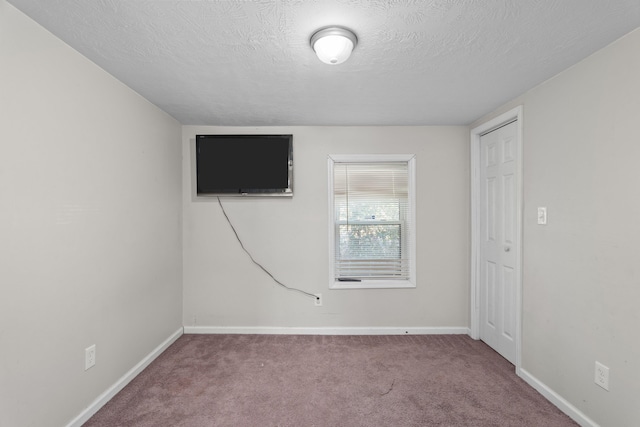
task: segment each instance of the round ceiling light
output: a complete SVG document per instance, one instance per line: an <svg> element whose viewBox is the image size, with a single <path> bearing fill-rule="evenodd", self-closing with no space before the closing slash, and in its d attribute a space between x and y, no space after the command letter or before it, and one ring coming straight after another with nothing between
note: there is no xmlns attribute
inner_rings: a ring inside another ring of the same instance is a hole
<svg viewBox="0 0 640 427"><path fill-rule="evenodd" d="M320 60L326 64L335 65L345 62L350 56L352 51L357 44L357 37L353 32L345 28L337 27L328 27L320 30L313 34L310 41L311 46Z"/></svg>

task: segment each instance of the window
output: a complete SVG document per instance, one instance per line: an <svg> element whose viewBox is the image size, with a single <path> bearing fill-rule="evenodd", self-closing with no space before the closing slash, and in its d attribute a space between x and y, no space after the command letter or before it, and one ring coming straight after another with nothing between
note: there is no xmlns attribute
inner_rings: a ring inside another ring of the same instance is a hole
<svg viewBox="0 0 640 427"><path fill-rule="evenodd" d="M330 257L330 287L335 289L364 288L404 288L415 287L415 161L414 155L333 155L329 157Z"/></svg>

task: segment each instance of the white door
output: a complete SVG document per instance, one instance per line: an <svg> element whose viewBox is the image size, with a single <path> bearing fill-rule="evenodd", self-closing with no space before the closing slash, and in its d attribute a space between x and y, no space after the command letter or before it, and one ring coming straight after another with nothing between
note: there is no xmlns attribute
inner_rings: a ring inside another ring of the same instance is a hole
<svg viewBox="0 0 640 427"><path fill-rule="evenodd" d="M479 210L480 222L480 257L479 261L480 273L479 281L480 293L480 338L504 357L512 363L516 364L516 336L517 332L516 311L516 301L518 277L519 236L517 230L517 182L516 175L518 164L516 133L518 123L512 122L480 137L480 206Z"/></svg>

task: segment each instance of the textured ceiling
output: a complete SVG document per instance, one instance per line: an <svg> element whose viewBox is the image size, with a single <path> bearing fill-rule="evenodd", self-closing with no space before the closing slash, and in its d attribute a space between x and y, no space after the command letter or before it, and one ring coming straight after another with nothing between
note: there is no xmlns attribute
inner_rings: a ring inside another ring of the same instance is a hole
<svg viewBox="0 0 640 427"><path fill-rule="evenodd" d="M640 0L253 0L8 0L14 5L61 39L184 124L215 125L447 125L467 124L640 26ZM360 40L351 58L344 64L332 66L319 62L309 45L310 36L319 28L329 25L349 26Z"/></svg>

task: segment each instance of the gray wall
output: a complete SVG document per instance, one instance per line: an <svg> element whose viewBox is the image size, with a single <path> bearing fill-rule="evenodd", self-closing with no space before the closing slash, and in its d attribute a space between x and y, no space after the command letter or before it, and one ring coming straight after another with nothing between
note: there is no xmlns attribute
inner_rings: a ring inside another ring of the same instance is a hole
<svg viewBox="0 0 640 427"><path fill-rule="evenodd" d="M57 426L66 424L164 340L181 327L181 283L180 124L136 94L2 0L0 3L0 426ZM97 365L84 372L84 348L97 344Z"/></svg>
<svg viewBox="0 0 640 427"><path fill-rule="evenodd" d="M184 272L184 326L302 327L469 327L469 152L467 127L290 127L244 128L183 126ZM346 153L416 153L417 183L417 287L413 289L387 290L329 290L327 184L327 155ZM290 133L294 134L294 195L292 199L224 199L223 203L245 244L257 259L285 284L323 295L324 307L314 307L312 299L280 288L251 262L240 248L215 199L194 201L193 172L194 135L212 133Z"/></svg>
<svg viewBox="0 0 640 427"><path fill-rule="evenodd" d="M596 422L604 426L640 426L640 342L638 338L640 290L640 134L638 126L640 115L640 29L635 31L477 122L474 126L516 105L524 105L524 258L523 281L523 368ZM596 359L610 368L610 392L605 391L594 384L594 364ZM548 226L536 225L536 209L539 205L548 207Z"/></svg>

